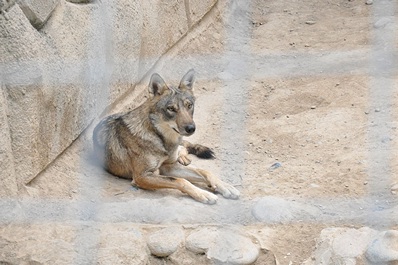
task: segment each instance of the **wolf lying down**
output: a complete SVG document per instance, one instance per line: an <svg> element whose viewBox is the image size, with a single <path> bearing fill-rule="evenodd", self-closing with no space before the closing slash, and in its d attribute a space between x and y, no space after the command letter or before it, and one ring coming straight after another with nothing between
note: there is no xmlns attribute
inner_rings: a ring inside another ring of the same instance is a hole
<svg viewBox="0 0 398 265"><path fill-rule="evenodd" d="M177 189L198 201L209 204L215 204L218 197L214 194L192 184L205 183L210 191L221 193L225 198L238 199L239 191L231 185L224 182L207 171L189 166L190 161L187 156L190 153L202 158L213 158L214 154L208 147L183 141L183 136L191 136L195 131L195 125L193 118L195 99L193 93L194 71L190 70L183 77L178 87L168 86L162 78L156 73L152 75L149 85L150 98L144 103L135 109L126 113L112 115L105 118L94 129L93 135L94 151L107 171L117 176L125 178L132 179L132 183L143 189L153 190L165 188Z"/></svg>

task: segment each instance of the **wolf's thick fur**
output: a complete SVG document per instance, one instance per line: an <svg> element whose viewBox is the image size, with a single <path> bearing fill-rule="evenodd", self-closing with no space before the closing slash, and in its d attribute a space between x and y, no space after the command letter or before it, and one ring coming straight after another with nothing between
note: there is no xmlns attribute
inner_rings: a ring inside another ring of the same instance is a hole
<svg viewBox="0 0 398 265"><path fill-rule="evenodd" d="M203 182L213 191L221 193L224 197L235 199L239 197L239 191L232 186L222 181L207 171L187 166L190 162L186 153L192 153L203 158L212 158L214 155L210 148L200 145L196 145L182 140L182 136L191 136L195 130L195 125L193 118L195 99L193 93L194 71L190 70L182 79L178 87L167 86L163 79L157 74L152 75L149 86L149 92L153 96L137 108L127 113L112 115L105 118L95 127L93 135L94 151L103 164L104 168L114 175L130 179L140 188L152 190L167 188L177 189L189 195L196 200L204 203L213 204L217 201L217 196L192 184Z"/></svg>

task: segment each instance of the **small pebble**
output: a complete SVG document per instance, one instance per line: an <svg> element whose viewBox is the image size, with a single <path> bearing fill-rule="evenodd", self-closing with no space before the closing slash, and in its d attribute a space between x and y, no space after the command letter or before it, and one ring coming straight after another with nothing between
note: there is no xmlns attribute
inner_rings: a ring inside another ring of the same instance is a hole
<svg viewBox="0 0 398 265"><path fill-rule="evenodd" d="M373 0L367 0L366 3L366 5L372 5L373 4Z"/></svg>
<svg viewBox="0 0 398 265"><path fill-rule="evenodd" d="M316 24L316 21L309 20L309 21L304 22L309 25L313 25Z"/></svg>
<svg viewBox="0 0 398 265"><path fill-rule="evenodd" d="M316 106L311 106L311 109L316 109Z"/></svg>
<svg viewBox="0 0 398 265"><path fill-rule="evenodd" d="M270 168L271 171L276 169L282 166L283 165L279 162L275 162L277 163L272 164Z"/></svg>

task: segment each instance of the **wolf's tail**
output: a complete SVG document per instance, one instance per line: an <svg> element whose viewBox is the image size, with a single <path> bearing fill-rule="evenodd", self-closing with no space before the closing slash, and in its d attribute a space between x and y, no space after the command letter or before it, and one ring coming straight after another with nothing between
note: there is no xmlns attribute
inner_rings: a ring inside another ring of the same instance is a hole
<svg viewBox="0 0 398 265"><path fill-rule="evenodd" d="M215 159L215 154L213 151L213 150L208 147L198 144L193 144L187 141L183 141L182 145L186 148L189 154L193 154L198 157L204 159Z"/></svg>
<svg viewBox="0 0 398 265"><path fill-rule="evenodd" d="M120 119L121 114L119 112L118 114L114 114L106 117L101 120L94 129L93 132L93 140L94 146L102 148L104 148L108 140L107 139L109 134L109 130L112 125L116 120Z"/></svg>
<svg viewBox="0 0 398 265"><path fill-rule="evenodd" d="M104 147L104 143L105 142L101 141L101 132L106 124L106 120L104 119L105 120L101 120L99 124L94 128L93 133L93 139L94 147L99 147L103 148Z"/></svg>

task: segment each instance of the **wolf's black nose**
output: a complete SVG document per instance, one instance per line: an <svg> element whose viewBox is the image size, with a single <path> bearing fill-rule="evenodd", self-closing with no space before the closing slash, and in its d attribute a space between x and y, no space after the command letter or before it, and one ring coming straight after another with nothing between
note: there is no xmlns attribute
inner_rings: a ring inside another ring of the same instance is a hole
<svg viewBox="0 0 398 265"><path fill-rule="evenodd" d="M195 128L196 129L194 124L190 124L192 125L188 125L185 127L185 131L189 134L191 134L195 132Z"/></svg>

